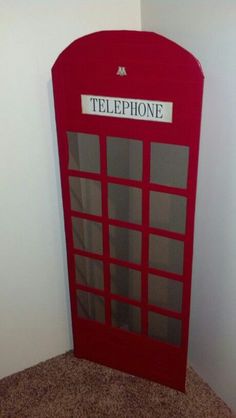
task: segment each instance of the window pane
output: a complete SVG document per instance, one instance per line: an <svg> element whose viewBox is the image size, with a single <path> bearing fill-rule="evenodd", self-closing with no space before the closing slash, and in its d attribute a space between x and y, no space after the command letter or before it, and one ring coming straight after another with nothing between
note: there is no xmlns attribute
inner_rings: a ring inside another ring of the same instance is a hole
<svg viewBox="0 0 236 418"><path fill-rule="evenodd" d="M141 180L142 176L142 142L136 140L120 138L112 137L107 137L107 153L108 175L111 176L124 178L129 179Z"/></svg>
<svg viewBox="0 0 236 418"><path fill-rule="evenodd" d="M151 143L151 182L163 185L174 187L182 188L186 188L187 184L188 166L189 148L185 146L157 143Z"/></svg>
<svg viewBox="0 0 236 418"><path fill-rule="evenodd" d="M91 258L78 255L75 255L75 264L76 282L88 286L100 289L104 289L103 280L103 264L100 260L95 260Z"/></svg>
<svg viewBox="0 0 236 418"><path fill-rule="evenodd" d="M69 149L69 169L78 170L89 172L98 173L100 172L100 156L99 139L98 135L86 134L85 133L67 132Z"/></svg>
<svg viewBox="0 0 236 418"><path fill-rule="evenodd" d="M151 234L149 244L149 263L150 267L156 268L161 270L178 274L182 274L183 272L184 243L182 241Z"/></svg>
<svg viewBox="0 0 236 418"><path fill-rule="evenodd" d="M113 184L109 184L108 189L109 218L111 218L129 222L137 223L140 224L141 222L142 211L141 206L141 201L142 195L141 189L121 185Z"/></svg>
<svg viewBox="0 0 236 418"><path fill-rule="evenodd" d="M186 215L186 199L185 197L172 194L150 191L150 225L153 227L159 228L179 233L185 233Z"/></svg>
<svg viewBox="0 0 236 418"><path fill-rule="evenodd" d="M148 299L149 303L157 306L163 308L175 311L180 312L182 307L182 292L183 286L182 282L177 282L179 281L169 279L154 275L149 275L148 284Z"/></svg>
<svg viewBox="0 0 236 418"><path fill-rule="evenodd" d="M83 178L75 177L69 177L70 193L71 206L72 210L83 212L96 215L101 215L101 182Z"/></svg>
<svg viewBox="0 0 236 418"><path fill-rule="evenodd" d="M141 257L141 232L125 228L116 227L114 226L110 226L110 255L115 258L127 261L135 262L136 263L140 263Z"/></svg>
<svg viewBox="0 0 236 418"><path fill-rule="evenodd" d="M111 303L112 317L112 325L116 327L120 328L124 330L139 333L141 329L141 321L140 308L121 302L113 300Z"/></svg>
<svg viewBox="0 0 236 418"><path fill-rule="evenodd" d="M121 266L114 264L110 265L111 289L112 293L127 297L127 298L136 299L140 300L141 294L141 272L136 270Z"/></svg>
<svg viewBox="0 0 236 418"><path fill-rule="evenodd" d="M102 254L103 250L102 237L102 224L97 222L87 220L73 217L72 220L73 236L74 246L75 248L84 250L100 254Z"/></svg>
<svg viewBox="0 0 236 418"><path fill-rule="evenodd" d="M149 319L148 334L149 336L162 341L179 346L180 346L181 342L181 320L169 317L150 311L149 314Z"/></svg>
<svg viewBox="0 0 236 418"><path fill-rule="evenodd" d="M98 296L89 292L78 290L77 293L77 306L78 316L82 318L95 320L100 322L103 323L105 322L105 315L104 298L100 296Z"/></svg>

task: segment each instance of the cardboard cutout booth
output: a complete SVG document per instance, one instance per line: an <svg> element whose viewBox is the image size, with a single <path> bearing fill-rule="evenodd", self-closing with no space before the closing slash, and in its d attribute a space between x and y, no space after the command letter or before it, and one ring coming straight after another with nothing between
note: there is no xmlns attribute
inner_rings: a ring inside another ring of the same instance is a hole
<svg viewBox="0 0 236 418"><path fill-rule="evenodd" d="M203 73L197 60L187 51L173 42L155 33L130 31L104 31L80 38L67 47L56 60L52 70L66 237L74 346L74 355L162 383L184 392L185 384L188 338L195 204L203 81Z"/></svg>

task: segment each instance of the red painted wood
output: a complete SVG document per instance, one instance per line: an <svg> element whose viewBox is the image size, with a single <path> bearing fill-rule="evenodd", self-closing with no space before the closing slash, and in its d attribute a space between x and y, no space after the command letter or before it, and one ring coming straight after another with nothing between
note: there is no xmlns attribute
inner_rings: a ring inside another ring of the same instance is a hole
<svg viewBox="0 0 236 418"><path fill-rule="evenodd" d="M71 306L75 355L162 383L177 389L184 391L187 359L190 301L196 191L203 80L203 75L199 64L193 56L178 45L155 33L128 31L105 31L86 36L75 41L61 53L54 65L52 70L62 190L67 250ZM81 94L89 94L105 96L167 101L173 102L173 123L163 123L87 115L81 114ZM150 182L150 142L183 145L189 147L189 159L188 182L186 189L158 185ZM142 181L107 177L106 145L107 135L142 141L144 161ZM149 195L151 189L187 197L187 210L186 233L180 234L149 227ZM68 169L68 152L67 131L95 134L100 137L101 173L92 173ZM142 188L142 224L138 225L108 218L108 182L118 184ZM150 233L184 241L184 270L182 275L148 267L149 242L148 237ZM70 206L69 183L69 175L101 181L102 191L102 215L98 216L73 211ZM181 313L148 305L148 273L183 282L183 300ZM142 234L142 251L140 264L116 259L110 256L109 241L109 224L137 230ZM142 301L134 301L122 296L110 294L109 263L114 263L140 271L142 276ZM101 222L103 229L103 254L96 254L73 247L71 216ZM182 336L180 348L148 337L148 310L182 320ZM77 253L102 261L104 266L104 289L100 290L76 283L74 257ZM111 326L111 300L126 302L141 308L142 328L140 334L125 331ZM81 289L105 297L105 323L78 318L76 292ZM126 66L128 76L120 77L116 75L118 66Z"/></svg>

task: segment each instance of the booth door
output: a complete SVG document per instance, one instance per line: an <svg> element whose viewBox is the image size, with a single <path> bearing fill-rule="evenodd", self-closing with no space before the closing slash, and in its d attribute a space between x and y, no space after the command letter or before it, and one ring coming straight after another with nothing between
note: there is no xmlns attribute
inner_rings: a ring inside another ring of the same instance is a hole
<svg viewBox="0 0 236 418"><path fill-rule="evenodd" d="M194 217L202 89L203 77L198 63L190 54L172 42L160 36L150 33L119 31L93 34L75 41L60 55L53 68L53 79L64 211L75 355L183 390L185 385L188 337ZM158 102L170 104L171 115L165 120L160 120L149 103ZM122 105L124 100L134 108L128 110L128 104ZM144 103L139 108L133 103ZM90 110L86 103L90 99Z"/></svg>

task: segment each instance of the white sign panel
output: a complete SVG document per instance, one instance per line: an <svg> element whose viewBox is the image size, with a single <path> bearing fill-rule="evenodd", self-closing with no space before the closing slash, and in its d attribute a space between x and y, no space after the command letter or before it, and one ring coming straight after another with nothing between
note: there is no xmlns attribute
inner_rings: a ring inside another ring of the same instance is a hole
<svg viewBox="0 0 236 418"><path fill-rule="evenodd" d="M172 123L173 102L169 102L146 100L127 98L111 97L87 95L81 95L82 113L84 114L132 119Z"/></svg>

